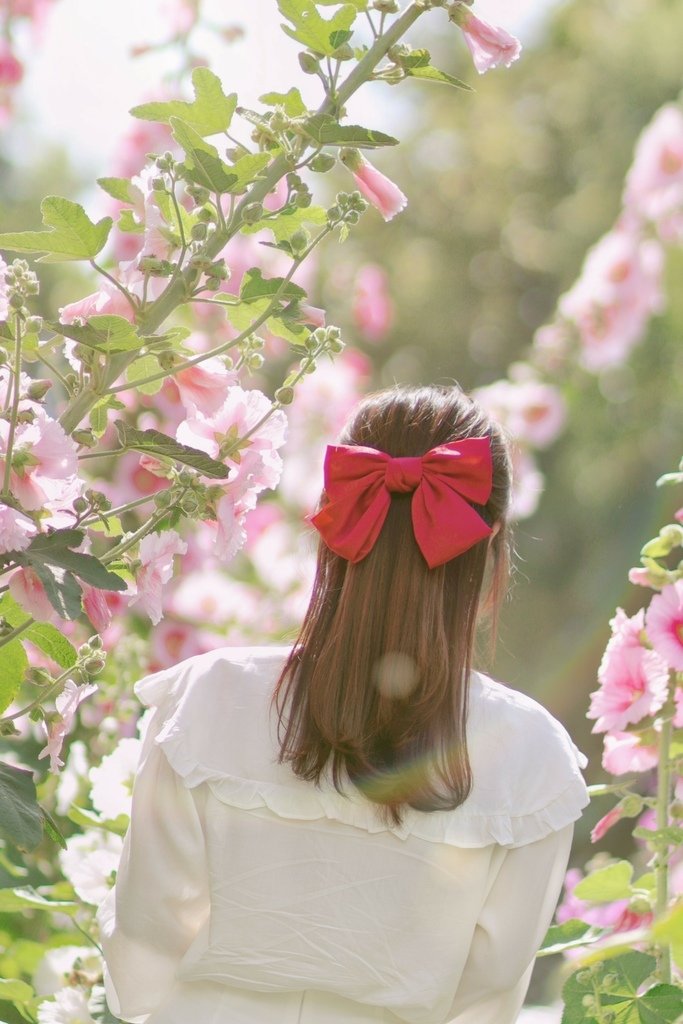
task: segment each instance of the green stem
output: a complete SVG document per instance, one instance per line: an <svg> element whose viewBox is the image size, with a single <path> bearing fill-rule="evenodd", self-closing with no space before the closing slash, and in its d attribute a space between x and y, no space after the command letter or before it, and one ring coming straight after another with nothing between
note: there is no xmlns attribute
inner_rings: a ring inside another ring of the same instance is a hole
<svg viewBox="0 0 683 1024"><path fill-rule="evenodd" d="M85 519L80 521L78 525L79 528L86 527L94 523L102 521L102 517L107 518L115 516L119 516L125 512L133 509L154 499L154 494L141 497L97 515L90 516Z"/></svg>
<svg viewBox="0 0 683 1024"><path fill-rule="evenodd" d="M136 531L126 538L100 558L101 563L105 565L115 560L132 547L140 540L154 529L154 527L166 517L169 512L169 508L165 508L160 510L156 513ZM180 501L189 488L184 488L177 500Z"/></svg>
<svg viewBox="0 0 683 1024"><path fill-rule="evenodd" d="M16 429L20 398L21 354L22 337L21 318L17 311L15 318L15 344L14 363L12 377L12 390L11 413L5 458L4 474L2 490L2 498L10 495L10 479L14 438Z"/></svg>
<svg viewBox="0 0 683 1024"><path fill-rule="evenodd" d="M0 647L2 647L9 643L23 632L34 622L34 618L31 616L22 623L0 638ZM18 717L14 715L9 718Z"/></svg>
<svg viewBox="0 0 683 1024"><path fill-rule="evenodd" d="M95 260L91 259L89 262L94 269L108 280L124 295L131 306L134 313L137 313L137 306L131 294L118 280L97 264Z"/></svg>
<svg viewBox="0 0 683 1024"><path fill-rule="evenodd" d="M668 827L672 785L671 760L672 721L675 713L675 679L669 687L669 694L661 718L662 723L659 741L659 761L657 787L656 826L659 831ZM667 911L669 902L669 845L662 843L657 848L655 865L656 895L655 911L658 919ZM663 944L658 947L658 960L657 975L661 983L671 984L672 979L670 945Z"/></svg>
<svg viewBox="0 0 683 1024"><path fill-rule="evenodd" d="M384 34L378 37L368 51L337 90L334 104L328 96L315 113L320 114L332 113L336 107L341 107L371 77L376 66L386 55L388 51L409 29L426 10L418 3L413 1ZM225 230L217 230L204 246L204 254L211 258L217 258L229 240L237 231L241 222L241 211L247 204L262 201L290 168L287 158L281 155L273 160L267 173L249 189L235 210L235 215ZM192 289L194 273L192 268L186 268L142 314L138 326L142 334L151 335L158 329ZM69 403L58 421L68 434L77 426L104 392L88 383ZM108 361L103 383L111 385L134 359L137 353L118 353ZM121 290L126 291L114 281Z"/></svg>
<svg viewBox="0 0 683 1024"><path fill-rule="evenodd" d="M23 716L28 713L35 707L44 703L46 699L50 698L64 679L74 672L73 667L62 673L29 704L11 715L3 716L2 721L10 721Z"/></svg>

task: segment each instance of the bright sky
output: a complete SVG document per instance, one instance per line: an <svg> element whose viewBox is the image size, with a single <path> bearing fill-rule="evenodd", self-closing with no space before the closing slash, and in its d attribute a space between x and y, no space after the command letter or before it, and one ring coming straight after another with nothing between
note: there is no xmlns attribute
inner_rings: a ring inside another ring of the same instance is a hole
<svg viewBox="0 0 683 1024"><path fill-rule="evenodd" d="M163 38L162 0L56 0L43 37L30 59L20 101L21 125L10 135L9 144L19 158L29 159L42 140L61 140L74 162L84 163L88 178L110 173L118 140L132 122L127 110L147 97L161 81L170 59L165 53L130 59L130 45ZM252 0L248 3L225 0L204 0L205 15L220 25L237 24L246 30L245 40L228 45L209 33L197 37L196 47L223 81L225 91L237 91L244 106L255 105L260 94L295 82L312 104L320 101L319 81L301 73L296 56L300 46L282 33L275 0ZM480 16L518 34L524 44L532 39L537 24L553 0L477 0L475 10ZM384 126L390 131L400 109L395 92L384 86L373 86L349 104L349 115L377 127ZM444 18L442 11L429 15L432 19Z"/></svg>

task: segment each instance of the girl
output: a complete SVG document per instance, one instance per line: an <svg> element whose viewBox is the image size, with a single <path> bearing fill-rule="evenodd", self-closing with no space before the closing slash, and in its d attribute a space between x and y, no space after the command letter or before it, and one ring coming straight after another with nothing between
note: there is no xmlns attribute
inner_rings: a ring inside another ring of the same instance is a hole
<svg viewBox="0 0 683 1024"><path fill-rule="evenodd" d="M456 386L383 390L361 402L337 445L327 449L323 501L312 522L321 535L314 589L300 635L292 648L221 648L147 676L135 685L137 696L153 710L133 791L132 817L115 886L99 912L109 1007L124 1020L152 1024L513 1024L523 1002L534 958L552 917L566 868L574 825L588 799L579 768L586 764L562 726L540 704L470 668L478 616L489 616L493 631L509 568L510 457L498 426Z"/></svg>

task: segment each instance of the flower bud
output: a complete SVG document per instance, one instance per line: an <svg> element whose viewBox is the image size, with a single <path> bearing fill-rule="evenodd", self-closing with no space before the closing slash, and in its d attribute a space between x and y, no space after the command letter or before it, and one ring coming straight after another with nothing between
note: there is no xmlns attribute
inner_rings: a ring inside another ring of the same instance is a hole
<svg viewBox="0 0 683 1024"><path fill-rule="evenodd" d="M12 720L0 720L0 736L8 736L19 735L19 731Z"/></svg>
<svg viewBox="0 0 683 1024"><path fill-rule="evenodd" d="M331 154L325 153L319 153L310 161L309 166L311 170L317 173L326 173L332 169L336 164L336 160Z"/></svg>
<svg viewBox="0 0 683 1024"><path fill-rule="evenodd" d="M21 310L24 305L24 298L21 294L13 293L9 299L9 304L12 309L17 310Z"/></svg>
<svg viewBox="0 0 683 1024"><path fill-rule="evenodd" d="M54 383L48 379L33 379L29 385L26 393L28 398L34 401L40 401L47 393Z"/></svg>
<svg viewBox="0 0 683 1024"><path fill-rule="evenodd" d="M43 324L43 318L39 316L35 315L27 318L26 323L26 333L37 334L42 330Z"/></svg>
<svg viewBox="0 0 683 1024"><path fill-rule="evenodd" d="M84 513L89 507L89 502L84 496L80 495L74 499L72 508L73 507L74 511L78 514Z"/></svg>
<svg viewBox="0 0 683 1024"><path fill-rule="evenodd" d="M171 370L175 368L178 363L182 361L181 357L177 353L170 351L163 351L157 354L157 360L161 368L165 370Z"/></svg>
<svg viewBox="0 0 683 1024"><path fill-rule="evenodd" d="M294 398L294 388L285 386L277 389L274 396L277 402L281 405L287 405L291 404Z"/></svg>
<svg viewBox="0 0 683 1024"><path fill-rule="evenodd" d="M246 224L255 224L263 217L263 205L259 202L246 204L242 212L242 221Z"/></svg>
<svg viewBox="0 0 683 1024"><path fill-rule="evenodd" d="M31 721L37 722L43 720L44 716L44 709L40 706L35 706L29 713L29 717Z"/></svg>
<svg viewBox="0 0 683 1024"><path fill-rule="evenodd" d="M158 176L153 178L151 183L153 191L160 192L165 192L167 189L165 180L162 176Z"/></svg>
<svg viewBox="0 0 683 1024"><path fill-rule="evenodd" d="M399 6L396 0L373 0L371 5L373 9L383 14L394 14L399 12Z"/></svg>
<svg viewBox="0 0 683 1024"><path fill-rule="evenodd" d="M72 439L79 445L83 445L87 447L94 447L98 442L92 430L85 428L78 428L72 431Z"/></svg>
<svg viewBox="0 0 683 1024"><path fill-rule="evenodd" d="M201 241L205 239L207 234L207 223L199 222L193 225L191 229L191 238L196 241Z"/></svg>
<svg viewBox="0 0 683 1024"><path fill-rule="evenodd" d="M308 233L304 230L298 230L291 236L289 240L292 251L295 255L298 255L304 251L309 243L310 239Z"/></svg>
<svg viewBox="0 0 683 1024"><path fill-rule="evenodd" d="M103 642L101 636L98 634L93 634L88 641L90 645L93 650L101 650L103 647Z"/></svg>
<svg viewBox="0 0 683 1024"><path fill-rule="evenodd" d="M297 208L307 208L311 206L312 200L312 194L308 191L300 191L296 193L294 201Z"/></svg>
<svg viewBox="0 0 683 1024"><path fill-rule="evenodd" d="M257 352L252 352L247 359L247 365L250 370L255 371L261 369L265 361L263 355Z"/></svg>
<svg viewBox="0 0 683 1024"><path fill-rule="evenodd" d="M105 666L106 662L102 655L98 657L92 657L87 659L84 663L83 668L90 675L94 675L100 672Z"/></svg>
<svg viewBox="0 0 683 1024"><path fill-rule="evenodd" d="M25 680L28 684L43 686L51 684L53 682L53 678L47 670L36 666L30 666L25 673Z"/></svg>
<svg viewBox="0 0 683 1024"><path fill-rule="evenodd" d="M189 515L193 515L199 510L199 501L196 495L188 493L181 498L179 503L182 510Z"/></svg>
<svg viewBox="0 0 683 1024"><path fill-rule="evenodd" d="M335 60L342 61L353 59L354 55L353 49L347 41L335 49L332 55Z"/></svg>
<svg viewBox="0 0 683 1024"><path fill-rule="evenodd" d="M298 58L301 69L305 74L317 74L319 69L319 61L315 58L313 54L307 51L299 52Z"/></svg>
<svg viewBox="0 0 683 1024"><path fill-rule="evenodd" d="M187 467L183 467L178 474L178 480L181 485L186 486L190 485L194 481L195 477L194 473L191 469Z"/></svg>
<svg viewBox="0 0 683 1024"><path fill-rule="evenodd" d="M170 487L166 487L156 492L154 496L154 502L158 509L170 507L174 500L173 489Z"/></svg>

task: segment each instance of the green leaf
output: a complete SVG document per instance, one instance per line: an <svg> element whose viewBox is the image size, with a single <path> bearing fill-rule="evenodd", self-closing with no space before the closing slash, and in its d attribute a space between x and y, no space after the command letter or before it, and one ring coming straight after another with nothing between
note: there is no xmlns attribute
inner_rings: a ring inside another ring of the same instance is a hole
<svg viewBox="0 0 683 1024"><path fill-rule="evenodd" d="M206 136L224 132L229 128L237 103L237 94L225 95L219 78L205 66L193 69L192 80L196 100L190 103L181 101L153 102L139 105L131 109L130 113L137 118L171 124L171 118L180 118L189 125L201 136Z"/></svg>
<svg viewBox="0 0 683 1024"><path fill-rule="evenodd" d="M121 209L117 222L117 227L121 232L130 233L143 234L145 230L144 223L136 219L133 210L129 209Z"/></svg>
<svg viewBox="0 0 683 1024"><path fill-rule="evenodd" d="M44 587L49 601L60 617L69 620L75 620L81 613L81 588L73 574L60 568L46 565L38 562L31 562L32 566Z"/></svg>
<svg viewBox="0 0 683 1024"><path fill-rule="evenodd" d="M252 268L244 275L240 291L240 299L243 303L267 297L271 298L280 292L278 298L284 301L305 299L307 294L303 288L291 282L284 283L284 278L263 278L261 268Z"/></svg>
<svg viewBox="0 0 683 1024"><path fill-rule="evenodd" d="M210 457L203 451L180 443L159 431L152 429L141 431L119 420L114 422L121 445L134 450L171 459L194 468L203 475L218 479L225 479L231 470L221 462Z"/></svg>
<svg viewBox="0 0 683 1024"><path fill-rule="evenodd" d="M679 846L683 845L683 828L676 826L670 826L660 829L650 829L640 826L633 830L633 835L655 845L668 846Z"/></svg>
<svg viewBox="0 0 683 1024"><path fill-rule="evenodd" d="M398 140L380 131L370 129L356 125L341 125L331 116L327 114L317 114L305 121L303 128L306 135L319 145L335 145L359 148L371 148L398 145Z"/></svg>
<svg viewBox="0 0 683 1024"><path fill-rule="evenodd" d="M123 836L127 830L129 823L129 816L125 814L118 815L116 819L105 819L94 812L80 807L73 803L67 812L67 816L72 822L85 828L98 828L118 835Z"/></svg>
<svg viewBox="0 0 683 1024"><path fill-rule="evenodd" d="M312 0L278 0L278 7L282 15L295 26L282 25L283 30L287 35L301 43L313 52L330 57L340 43L335 41L337 33L350 31L359 9L352 3L344 4L328 21L321 16Z"/></svg>
<svg viewBox="0 0 683 1024"><path fill-rule="evenodd" d="M253 225L244 226L240 229L247 234L256 233L264 229L270 229L278 242L287 241L307 224L322 226L327 223L327 213L324 208L317 206L312 206L302 209L288 210L279 214L275 217L262 220Z"/></svg>
<svg viewBox="0 0 683 1024"><path fill-rule="evenodd" d="M273 155L269 153L246 154L237 160L234 164L230 165L231 176L235 179L226 191L235 194L245 191L248 185L262 176L260 172L266 168L271 161Z"/></svg>
<svg viewBox="0 0 683 1024"><path fill-rule="evenodd" d="M683 969L683 899L676 904L667 915L653 924L652 931L653 936L656 941L670 944L672 955L679 968Z"/></svg>
<svg viewBox="0 0 683 1024"><path fill-rule="evenodd" d="M56 262L72 260L92 260L105 245L113 223L111 217L105 217L95 224L87 216L82 206L62 197L48 196L41 202L41 211L44 225L51 229L47 231L30 231L0 234L0 248L23 252L46 252L37 262Z"/></svg>
<svg viewBox="0 0 683 1024"><path fill-rule="evenodd" d="M471 86L459 79L430 65L423 66L418 65L413 67L405 67L407 77L412 77L420 79L449 85L458 89L466 91L474 91Z"/></svg>
<svg viewBox="0 0 683 1024"><path fill-rule="evenodd" d="M77 662L77 653L75 647L63 633L52 624L43 622L35 622L25 631L24 636L63 669L71 668Z"/></svg>
<svg viewBox="0 0 683 1024"><path fill-rule="evenodd" d="M102 519L92 522L88 525L88 529L99 533L103 533L107 538L113 538L122 535L124 531L121 521L117 516L107 515L103 515Z"/></svg>
<svg viewBox="0 0 683 1024"><path fill-rule="evenodd" d="M668 1018L640 1016L639 1005L643 1003L636 994L642 984L652 973L656 966L656 958L639 952L629 952L597 968L598 972L595 976L600 993L600 1010L613 1011L618 1024L664 1024ZM591 972L580 970L570 976L564 987L562 993L565 1005L561 1024L596 1024L597 1018L583 1003L584 998L594 996L593 979ZM608 974L612 977L608 992L602 986L602 979Z"/></svg>
<svg viewBox="0 0 683 1024"><path fill-rule="evenodd" d="M265 105L272 106L281 106L289 117L297 117L307 113L307 108L298 89L293 87L287 93L269 92L260 97L260 101Z"/></svg>
<svg viewBox="0 0 683 1024"><path fill-rule="evenodd" d="M147 342L137 332L135 326L125 317L109 314L97 314L87 318L87 323L65 325L58 321L46 321L46 325L52 330L88 347L104 353L131 351L141 348Z"/></svg>
<svg viewBox="0 0 683 1024"><path fill-rule="evenodd" d="M28 909L35 909L63 913L74 916L80 906L76 901L52 900L47 899L31 886L17 888L6 888L0 889L0 913L16 912Z"/></svg>
<svg viewBox="0 0 683 1024"><path fill-rule="evenodd" d="M87 553L71 550L74 545L73 533L83 538L82 530L58 530L49 535L40 535L34 538L29 546L21 552L21 558L25 560L37 570L37 566L46 564L70 571L86 582L99 589L124 592L127 588L125 582L117 575L108 570L97 557Z"/></svg>
<svg viewBox="0 0 683 1024"><path fill-rule="evenodd" d="M41 809L43 819L43 823L45 834L63 849L67 849L66 840L53 818L43 806Z"/></svg>
<svg viewBox="0 0 683 1024"><path fill-rule="evenodd" d="M0 713L5 711L11 704L19 690L29 664L27 655L21 642L18 637L0 647ZM28 617L26 612L24 618Z"/></svg>
<svg viewBox="0 0 683 1024"><path fill-rule="evenodd" d="M33 776L30 770L0 762L0 837L10 841L24 851L32 850L41 840L43 833L42 814L38 804Z"/></svg>
<svg viewBox="0 0 683 1024"><path fill-rule="evenodd" d="M638 1024L680 1024L683 1013L683 990L677 986L666 984L659 984L648 990L637 1002Z"/></svg>
<svg viewBox="0 0 683 1024"><path fill-rule="evenodd" d="M205 141L200 134L193 129L191 125L176 117L170 117L174 137L185 152L185 161L189 175L194 182L216 193L224 193L229 191L236 181L236 176L232 174L229 167L222 161L216 148Z"/></svg>
<svg viewBox="0 0 683 1024"><path fill-rule="evenodd" d="M121 202L134 206L143 203L144 199L142 191L129 180L125 178L113 177L102 177L96 179L97 183L108 195Z"/></svg>
<svg viewBox="0 0 683 1024"><path fill-rule="evenodd" d="M606 933L607 929L598 928L578 919L571 919L560 925L550 926L537 957L547 956L595 942Z"/></svg>
<svg viewBox="0 0 683 1024"><path fill-rule="evenodd" d="M574 893L577 898L588 902L605 903L627 898L631 895L631 881L633 873L633 867L628 861L620 861L591 873L579 882L574 889Z"/></svg>
<svg viewBox="0 0 683 1024"><path fill-rule="evenodd" d="M26 1002L34 998L35 993L31 986L22 980L16 979L0 979L0 1000L12 1002Z"/></svg>
<svg viewBox="0 0 683 1024"><path fill-rule="evenodd" d="M162 387L165 377L160 377L156 380L142 383L146 378L159 373L161 368L156 356L150 353L138 358L126 368L126 379L132 388L137 389L140 393L149 395L157 393Z"/></svg>

